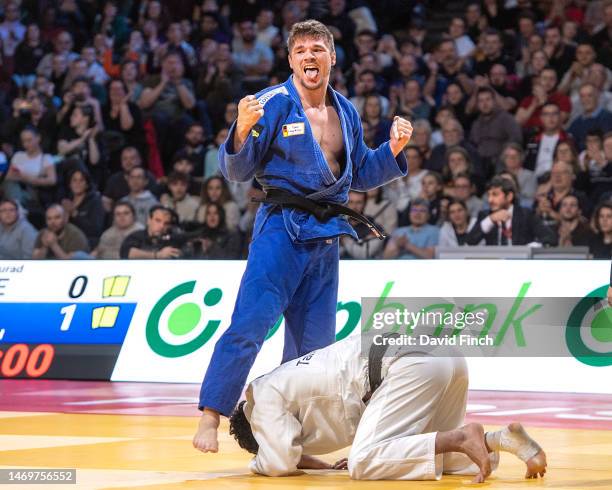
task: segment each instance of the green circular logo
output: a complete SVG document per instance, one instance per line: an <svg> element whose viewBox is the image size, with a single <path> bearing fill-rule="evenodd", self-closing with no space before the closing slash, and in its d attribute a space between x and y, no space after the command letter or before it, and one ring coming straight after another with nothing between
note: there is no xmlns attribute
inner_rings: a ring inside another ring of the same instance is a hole
<svg viewBox="0 0 612 490"><path fill-rule="evenodd" d="M596 311L607 294L608 285L604 285L592 291L579 301L570 314L565 332L567 348L576 359L585 364L598 367L612 365L612 343L608 352L602 352L594 350L586 344L582 336L584 322L591 322L588 326L590 334L593 340L603 344L612 341L612 308L606 306Z"/></svg>
<svg viewBox="0 0 612 490"><path fill-rule="evenodd" d="M221 322L217 320L209 320L201 333L191 340L180 344L170 344L161 337L160 330L160 320L163 313L170 304L180 297L188 294L192 294L195 288L196 281L190 281L178 285L170 290L161 297L152 309L146 324L146 338L149 345L154 352L163 357L175 358L190 354L198 349L208 341L217 330ZM170 333L179 338L190 333L200 325L202 317L202 309L197 303L187 302L176 306L169 316L167 327ZM210 307L220 303L223 293L219 288L211 288L205 295L203 299L203 304Z"/></svg>

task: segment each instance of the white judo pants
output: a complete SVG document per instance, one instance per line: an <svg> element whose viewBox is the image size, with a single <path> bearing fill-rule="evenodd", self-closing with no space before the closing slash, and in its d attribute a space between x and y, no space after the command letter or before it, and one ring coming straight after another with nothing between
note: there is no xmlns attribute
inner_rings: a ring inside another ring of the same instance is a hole
<svg viewBox="0 0 612 490"><path fill-rule="evenodd" d="M451 358L422 356L418 357L403 357L393 360L381 385L374 393L360 420L348 460L349 473L352 479L373 480L385 479L402 480L439 480L443 474L476 475L480 470L466 455L459 453L435 454L436 432L456 429L464 425L468 385L468 373L465 360L460 357ZM499 453L490 453L492 468L496 469L499 459Z"/></svg>

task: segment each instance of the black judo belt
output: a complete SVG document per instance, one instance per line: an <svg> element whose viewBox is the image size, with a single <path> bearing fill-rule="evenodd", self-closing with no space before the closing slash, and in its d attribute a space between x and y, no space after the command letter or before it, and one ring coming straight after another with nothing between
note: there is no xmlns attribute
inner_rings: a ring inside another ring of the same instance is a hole
<svg viewBox="0 0 612 490"><path fill-rule="evenodd" d="M308 212L316 217L319 221L323 222L327 221L331 218L343 215L350 217L367 226L372 233L380 240L384 240L386 236L385 232L371 220L348 207L340 204L327 202L320 202L279 189L269 189L266 193L266 198L252 198L252 202L260 202L298 209Z"/></svg>
<svg viewBox="0 0 612 490"><path fill-rule="evenodd" d="M388 344L385 342L380 345L373 343L370 348L368 356L368 371L370 390L370 397L381 384L383 380L382 373L382 361L388 348ZM391 332L383 335L384 338L395 338L399 337L399 333Z"/></svg>

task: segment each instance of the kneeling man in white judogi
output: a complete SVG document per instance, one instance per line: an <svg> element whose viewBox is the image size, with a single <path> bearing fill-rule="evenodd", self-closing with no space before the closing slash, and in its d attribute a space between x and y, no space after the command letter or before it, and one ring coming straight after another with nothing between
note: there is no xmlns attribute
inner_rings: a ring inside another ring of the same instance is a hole
<svg viewBox="0 0 612 490"><path fill-rule="evenodd" d="M255 473L271 476L294 475L302 469L348 469L350 478L368 480L439 480L443 474L475 475L474 482L483 482L498 465L500 451L509 451L527 464L526 478L542 477L546 470L546 455L537 443L529 437L520 424L513 423L498 431L485 433L481 424L464 424L468 386L467 366L463 357L435 357L430 353L394 354L394 347L372 348L368 357L361 355L361 338L354 336L282 365L273 371L251 382L246 391L246 397L230 418L230 430L241 446L255 455L249 467ZM312 456L332 452L351 445L349 458L330 465Z"/></svg>

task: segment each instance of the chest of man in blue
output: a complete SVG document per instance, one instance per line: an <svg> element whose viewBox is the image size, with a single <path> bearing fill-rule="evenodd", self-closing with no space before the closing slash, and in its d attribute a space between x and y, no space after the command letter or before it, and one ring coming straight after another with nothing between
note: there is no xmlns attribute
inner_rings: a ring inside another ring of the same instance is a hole
<svg viewBox="0 0 612 490"><path fill-rule="evenodd" d="M408 121L396 117L389 140L374 151L364 144L360 117L352 104L329 86L329 77L335 58L331 33L316 20L294 24L288 40L289 62L294 74L284 83L240 100L238 118L231 127L226 141L219 150L219 161L222 174L230 181L248 181L255 178L269 196L284 196L285 204L271 198L261 205L257 213L246 269L242 278L230 326L217 343L201 388L199 407L203 414L194 442L195 447L205 452L217 450L216 431L220 414L227 417L236 405L250 370L269 330L283 314L285 322L283 363L334 342L338 283L339 251L338 237L342 235L357 236L345 216L334 213L324 218L292 201L307 198L308 203L328 203L337 206L347 202L349 189L368 191L407 174L407 163L402 151L410 138L413 129Z"/></svg>

